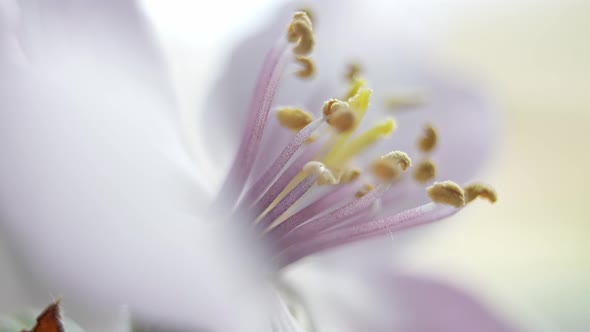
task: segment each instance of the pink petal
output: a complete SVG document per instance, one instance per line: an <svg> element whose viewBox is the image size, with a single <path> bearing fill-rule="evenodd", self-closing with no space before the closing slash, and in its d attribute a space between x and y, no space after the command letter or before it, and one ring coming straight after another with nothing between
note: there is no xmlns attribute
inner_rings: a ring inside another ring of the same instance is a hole
<svg viewBox="0 0 590 332"><path fill-rule="evenodd" d="M393 280L394 300L402 311L396 326L400 331L409 332L496 332L523 331L510 325L493 312L483 303L464 291L449 284L421 277L397 276Z"/></svg>

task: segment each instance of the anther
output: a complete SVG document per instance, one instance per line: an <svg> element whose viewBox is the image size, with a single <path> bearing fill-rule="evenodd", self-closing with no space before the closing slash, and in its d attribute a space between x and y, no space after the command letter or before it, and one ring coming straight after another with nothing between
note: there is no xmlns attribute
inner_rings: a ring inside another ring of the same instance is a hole
<svg viewBox="0 0 590 332"><path fill-rule="evenodd" d="M372 163L372 171L374 175L378 178L382 180L389 181L396 179L400 174L400 169L405 172L411 165L411 160L407 154L403 152L399 151L395 151L381 157Z"/></svg>
<svg viewBox="0 0 590 332"><path fill-rule="evenodd" d="M281 125L286 128L293 130L298 131L302 129L306 126L313 121L312 116L306 112L298 108L289 107L285 107L278 110L277 115L278 120Z"/></svg>
<svg viewBox="0 0 590 332"><path fill-rule="evenodd" d="M335 112L341 110L349 110L350 106L347 102L341 101L337 99L330 99L324 103L323 108L323 115L327 117L331 115Z"/></svg>
<svg viewBox="0 0 590 332"><path fill-rule="evenodd" d="M352 168L354 169L349 169L343 172L340 178L340 183L347 184L345 183L350 183L356 180L360 177L361 173L361 170L356 168Z"/></svg>
<svg viewBox="0 0 590 332"><path fill-rule="evenodd" d="M299 11L306 13L308 17L312 23L313 25L314 21L314 16L313 12L310 8L304 7L306 8L301 8Z"/></svg>
<svg viewBox="0 0 590 332"><path fill-rule="evenodd" d="M334 127L338 132L344 132L349 130L353 128L356 121L356 117L354 113L351 109L349 104L345 102L335 99L330 99L324 103L323 112L324 116L328 117L327 122L330 126Z"/></svg>
<svg viewBox="0 0 590 332"><path fill-rule="evenodd" d="M433 179L436 175L436 166L433 161L429 160L421 160L415 168L414 173L414 179L420 183L425 183Z"/></svg>
<svg viewBox="0 0 590 332"><path fill-rule="evenodd" d="M287 38L290 43L294 43L297 45L293 48L293 52L297 55L306 55L310 53L313 49L315 43L314 38L311 19L309 17L306 12L300 11L295 13L291 22L288 28L287 34Z"/></svg>
<svg viewBox="0 0 590 332"><path fill-rule="evenodd" d="M313 61L308 57L302 56L297 56L295 60L301 64L303 68L297 71L296 75L301 78L311 78L315 73L315 65Z"/></svg>
<svg viewBox="0 0 590 332"><path fill-rule="evenodd" d="M460 186L455 183L451 181L446 181L442 182L436 182L431 186L426 189L428 195L433 202L438 203L444 204L451 205L458 208L465 205L465 195L464 191Z"/></svg>
<svg viewBox="0 0 590 332"><path fill-rule="evenodd" d="M479 197L487 200L491 203L495 203L497 200L497 194L495 190L490 186L486 184L480 183L474 183L464 187L465 197L466 203L468 203Z"/></svg>
<svg viewBox="0 0 590 332"><path fill-rule="evenodd" d="M337 179L335 178L333 174L323 163L316 161L311 161L304 165L303 172L307 175L313 175L317 176L317 185L334 185L338 183Z"/></svg>
<svg viewBox="0 0 590 332"><path fill-rule="evenodd" d="M364 186L355 193L355 198L359 199L360 198L361 198L370 192L374 190L374 186L370 184L365 184Z"/></svg>
<svg viewBox="0 0 590 332"><path fill-rule="evenodd" d="M418 142L418 146L421 151L426 153L432 151L435 147L437 143L438 137L437 133L433 126L429 124L424 127L424 131L423 136L419 138Z"/></svg>
<svg viewBox="0 0 590 332"><path fill-rule="evenodd" d="M334 113L327 121L329 125L336 129L340 133L348 131L353 128L355 123L356 117L354 113L350 110L343 110Z"/></svg>
<svg viewBox="0 0 590 332"><path fill-rule="evenodd" d="M359 63L352 63L348 66L348 70L346 74L346 78L351 82L353 82L359 77L359 73L360 75L362 69Z"/></svg>

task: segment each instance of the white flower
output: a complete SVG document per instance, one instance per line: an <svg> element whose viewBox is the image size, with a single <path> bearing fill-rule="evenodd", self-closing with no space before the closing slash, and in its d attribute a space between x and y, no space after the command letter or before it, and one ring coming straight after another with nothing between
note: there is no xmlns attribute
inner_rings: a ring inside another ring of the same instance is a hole
<svg viewBox="0 0 590 332"><path fill-rule="evenodd" d="M177 107L160 57L140 12L132 1L41 2L25 1L3 12L0 35L0 100L2 108L0 139L4 153L0 174L0 207L2 226L32 270L65 297L88 303L126 304L143 318L195 329L227 331L293 331L310 328L301 322L313 315L304 301L293 300L286 287L279 286L283 268L303 258L342 245L442 219L457 212L468 200L482 193L492 195L488 187L461 187L448 182L432 185L434 173L419 182L411 176L410 160L432 159L437 166L436 179L467 182L488 147L489 124L484 100L467 84L435 68L370 24L359 24L354 6L345 2L317 4L317 28L302 14L297 14L293 30L304 29L291 39L307 54L312 33L316 46L311 58L319 70L314 83L299 80L289 73L293 57L284 35L294 8L279 14L271 28L238 46L228 70L213 91L201 125L203 142L212 155L207 156L223 169L235 160L214 204L198 186L197 177L210 177L191 161L180 138ZM404 331L431 331L417 315L426 315L435 328L453 330L507 331L505 327L458 291L440 284L400 277L385 277L375 270L365 276L376 301L375 320L343 313L342 320L352 330L399 328ZM418 89L428 100L414 110L395 114L398 128L391 139L382 139L394 130L394 120L386 120L385 100L393 96L398 106L412 106L417 100L404 89ZM317 120L297 125L303 114L286 110L284 126L301 128L297 135L280 126L270 111L281 105L308 108ZM371 89L353 78L349 97L343 74L349 61L360 61ZM453 303L472 308L471 318L449 323L437 315ZM399 315L392 320L380 313L390 311L392 296L398 303ZM362 169L361 181L346 181L355 164ZM415 140L424 135L433 143L419 149ZM321 113L323 101L337 97L342 99L334 109L329 102ZM433 309L430 295L444 303ZM430 122L437 129L423 132L423 127ZM293 308L304 305L302 318ZM352 117L342 126L339 117ZM262 73L254 90L258 68ZM430 203L430 199L455 206ZM313 134L315 143L304 143ZM370 180L376 190L363 184ZM395 285L403 285L401 294Z"/></svg>

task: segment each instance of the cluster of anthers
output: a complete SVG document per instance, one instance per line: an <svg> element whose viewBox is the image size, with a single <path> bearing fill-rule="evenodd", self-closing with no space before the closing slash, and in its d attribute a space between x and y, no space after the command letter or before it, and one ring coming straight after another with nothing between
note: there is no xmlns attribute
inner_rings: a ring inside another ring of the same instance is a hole
<svg viewBox="0 0 590 332"><path fill-rule="evenodd" d="M387 234L402 229L436 221L453 214L478 196L496 202L496 193L490 186L479 183L462 187L452 181L436 182L425 189L432 202L394 215L384 215L377 207L392 203L383 198L405 173L411 170L416 184L421 185L436 179L436 166L430 155L438 145L438 135L434 127L428 123L417 143L422 159L414 166L407 154L401 151L393 151L375 159L365 171L351 166L357 157L382 138L391 134L395 128L394 119L388 119L359 134L355 133L368 108L371 91L360 77L361 69L359 65L351 65L347 76L351 86L343 97L326 101L318 118L300 108L286 107L276 110L278 124L287 129L284 133L295 132L286 146L264 172L252 172L259 151L263 132L267 124L276 91L292 53L303 68L295 74L302 78L311 78L316 68L309 55L314 47L313 23L307 11L295 12L287 31L287 42L281 40L269 52L262 68L250 107L242 139L234 162L218 200L230 204L234 216L247 220L266 242L272 246L278 266L284 266L316 252L361 239ZM411 106L419 102L416 98L397 99L389 102L389 106ZM295 45L290 50L288 42Z"/></svg>

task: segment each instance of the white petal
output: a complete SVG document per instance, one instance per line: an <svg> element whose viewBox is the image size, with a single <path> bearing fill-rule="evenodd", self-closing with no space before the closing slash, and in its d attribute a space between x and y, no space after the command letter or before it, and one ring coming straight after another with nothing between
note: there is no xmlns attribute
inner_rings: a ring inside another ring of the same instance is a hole
<svg viewBox="0 0 590 332"><path fill-rule="evenodd" d="M139 312L157 318L174 320L189 326L235 330L235 323L247 329L252 317L237 309L237 305L250 301L253 272L246 268L250 261L236 254L229 235L219 230L214 220L204 220L201 211L205 202L195 179L195 166L190 162L179 138L174 103L149 35L145 30L141 16L131 1L24 1L16 25L2 31L3 41L12 40L14 48L0 50L0 106L0 146L3 152L0 168L0 208L2 228L36 275L47 282L47 292L88 303L126 303ZM258 311L258 307L249 303L248 312ZM221 316L234 315L233 321Z"/></svg>

